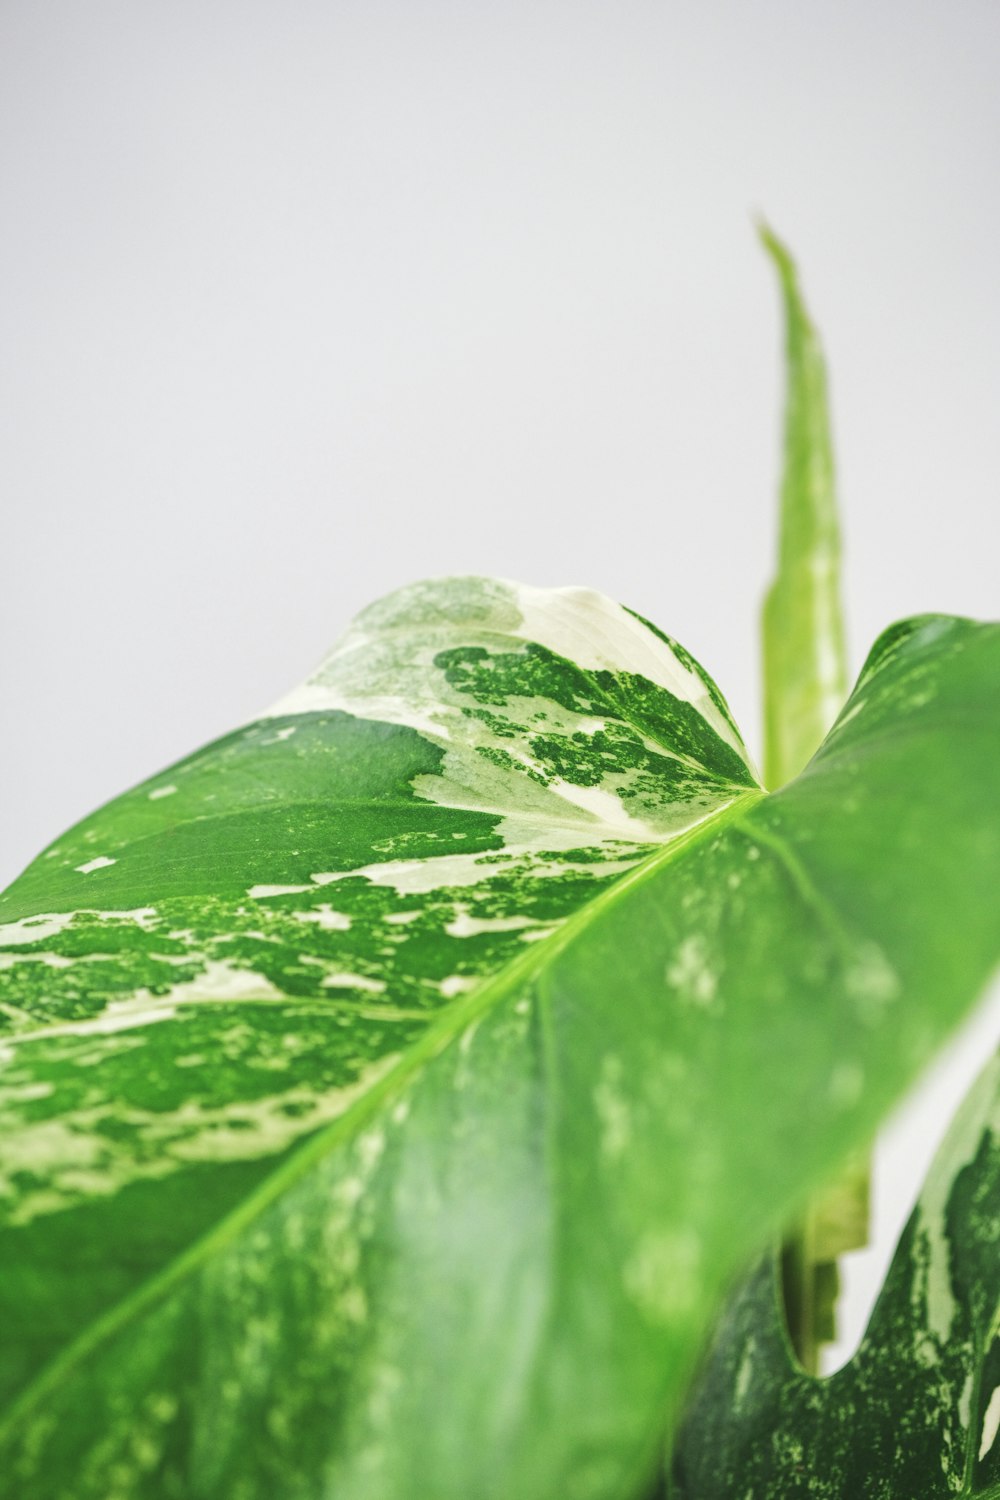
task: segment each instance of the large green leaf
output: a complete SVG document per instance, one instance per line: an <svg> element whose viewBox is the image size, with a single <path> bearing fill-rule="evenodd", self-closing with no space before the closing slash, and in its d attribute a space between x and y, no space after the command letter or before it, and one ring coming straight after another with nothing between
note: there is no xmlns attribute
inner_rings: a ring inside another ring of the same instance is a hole
<svg viewBox="0 0 1000 1500"><path fill-rule="evenodd" d="M1000 759L1000 628L935 617L909 622L881 639L840 721L804 775L772 797L760 792L718 691L678 646L600 596L461 579L407 590L370 609L312 680L277 711L118 800L60 840L2 897L4 1056L3 1376L9 1399L0 1466L3 1499L421 1500L598 1500L641 1491L721 1290L803 1196L859 1143L981 988L1000 951L993 894L1000 871Z"/></svg>
<svg viewBox="0 0 1000 1500"><path fill-rule="evenodd" d="M0 1203L5 1210L2 1387L13 1390L72 1335L221 1218L292 1144L364 1096L455 999L523 955L664 842L756 785L717 691L686 656L617 606L581 591L551 593L459 580L409 590L369 609L310 681L270 714L117 800L59 840L0 899L3 1019L9 1045L3 1072ZM108 1255L127 1223L128 1250ZM75 1246L95 1247L82 1268Z"/></svg>
<svg viewBox="0 0 1000 1500"><path fill-rule="evenodd" d="M995 1500L1000 1493L1000 1073L999 1057L982 1074L951 1127L901 1241L865 1338L852 1361L827 1380L809 1376L795 1363L785 1332L772 1261L768 1260L731 1301L699 1379L679 1441L676 1462L676 1500L731 1500L752 1495L807 1500L940 1500L943 1495Z"/></svg>

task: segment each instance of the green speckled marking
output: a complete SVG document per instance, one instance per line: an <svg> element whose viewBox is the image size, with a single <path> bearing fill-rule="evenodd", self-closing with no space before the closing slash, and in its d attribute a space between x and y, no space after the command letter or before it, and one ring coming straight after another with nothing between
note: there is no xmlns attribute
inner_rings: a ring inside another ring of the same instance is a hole
<svg viewBox="0 0 1000 1500"><path fill-rule="evenodd" d="M791 1356L784 1330L773 1264L768 1260L731 1301L695 1390L681 1433L675 1464L676 1500L725 1500L749 1494L807 1500L881 1500L885 1497L930 1500L951 1496L993 1500L1000 1492L1000 1446L997 1442L1000 1380L1000 1059L994 1058L975 1085L942 1146L900 1245L865 1337L854 1359L832 1377L820 1380L802 1373Z"/></svg>

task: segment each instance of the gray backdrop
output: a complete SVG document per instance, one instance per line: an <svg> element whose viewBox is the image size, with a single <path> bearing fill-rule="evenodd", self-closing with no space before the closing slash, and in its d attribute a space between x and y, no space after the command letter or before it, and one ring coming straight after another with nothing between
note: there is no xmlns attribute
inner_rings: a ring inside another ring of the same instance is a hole
<svg viewBox="0 0 1000 1500"><path fill-rule="evenodd" d="M110 796L248 717L303 676L362 603L413 577L466 570L603 588L677 635L718 678L752 744L758 745L757 606L773 552L780 376L776 291L750 225L762 210L795 248L829 352L848 556L847 593L854 667L889 620L928 608L994 616L998 602L1000 9L990 0L721 3L315 0L130 3L5 0L0 11L0 404L3 540L0 775L0 886L67 825ZM876 1259L884 1257L962 1064L888 1140ZM876 1275L859 1260L850 1313L856 1328Z"/></svg>

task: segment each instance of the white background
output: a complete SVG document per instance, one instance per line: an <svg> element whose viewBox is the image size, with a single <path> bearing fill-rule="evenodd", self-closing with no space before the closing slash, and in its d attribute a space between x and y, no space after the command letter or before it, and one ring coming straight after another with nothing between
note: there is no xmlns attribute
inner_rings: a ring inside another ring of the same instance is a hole
<svg viewBox="0 0 1000 1500"><path fill-rule="evenodd" d="M757 610L772 554L781 396L776 290L750 224L763 211L794 247L829 354L847 550L846 595L855 668L878 630L895 617L932 608L989 617L997 613L1000 351L1000 11L992 0L679 3L574 0L451 4L372 0L111 4L6 0L0 11L0 474L2 489L0 884L93 806L253 714L303 676L362 604L410 578L465 570L603 588L677 635L714 674L758 749ZM876 1215L882 1259L945 1108L934 1096L890 1148ZM857 1328L875 1273L861 1269L851 1289L851 1326Z"/></svg>

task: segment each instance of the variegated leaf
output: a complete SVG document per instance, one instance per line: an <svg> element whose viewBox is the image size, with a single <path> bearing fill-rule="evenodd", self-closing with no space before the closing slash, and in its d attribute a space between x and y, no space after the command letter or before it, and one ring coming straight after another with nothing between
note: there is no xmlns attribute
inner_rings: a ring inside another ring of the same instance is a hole
<svg viewBox="0 0 1000 1500"><path fill-rule="evenodd" d="M9 1404L0 1444L3 1500L343 1499L605 1500L643 1486L720 1289L804 1192L864 1136L981 986L999 950L991 891L1000 873L1000 827L981 810L997 803L1000 629L938 618L909 623L884 638L823 750L797 782L765 798L717 690L678 645L598 595L453 579L409 589L369 609L314 677L272 713L112 803L50 848L2 898L3 1062L2 1380Z"/></svg>
<svg viewBox="0 0 1000 1500"><path fill-rule="evenodd" d="M743 747L716 688L680 648L601 596L579 590L545 592L474 578L413 587L368 609L316 673L266 716L125 795L65 835L0 898L3 1051L0 1202L8 1228L5 1384L14 1388L66 1338L68 1313L35 1270L37 1234L102 1243L121 1219L155 1217L120 1269L101 1259L89 1276L72 1269L79 1327L215 1222L285 1149L365 1096L450 1004L557 932L571 915L678 834L756 787Z"/></svg>
<svg viewBox="0 0 1000 1500"><path fill-rule="evenodd" d="M786 1338L773 1261L768 1260L731 1301L693 1394L676 1455L676 1500L748 1500L779 1495L784 1500L939 1500L945 1496L995 1500L1000 1491L1000 1061L996 1057L982 1074L951 1127L904 1234L862 1344L851 1362L826 1380L810 1376L797 1365Z"/></svg>

